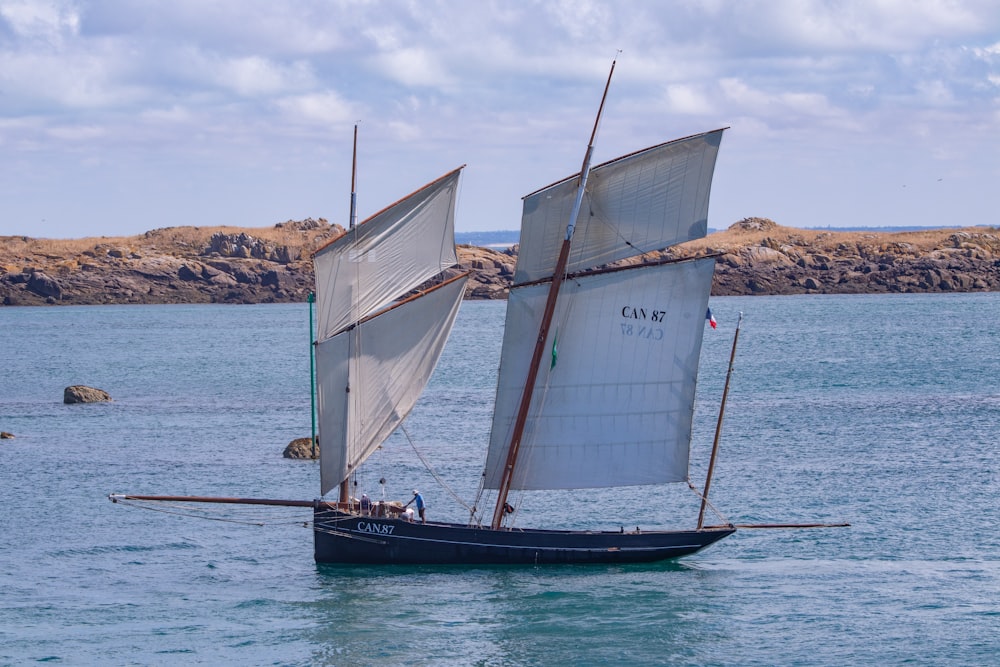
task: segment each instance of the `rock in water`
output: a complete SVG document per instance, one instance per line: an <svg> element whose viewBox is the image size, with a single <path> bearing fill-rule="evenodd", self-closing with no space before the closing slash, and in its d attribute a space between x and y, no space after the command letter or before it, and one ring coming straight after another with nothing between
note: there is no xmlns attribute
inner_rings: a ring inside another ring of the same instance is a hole
<svg viewBox="0 0 1000 667"><path fill-rule="evenodd" d="M64 389L64 403L67 404L81 403L108 402L112 400L109 394L103 390L81 385L74 385Z"/></svg>
<svg viewBox="0 0 1000 667"><path fill-rule="evenodd" d="M302 459L316 459L319 455L319 447L317 442L314 455L311 438L298 438L290 442L284 451L283 455L285 458Z"/></svg>

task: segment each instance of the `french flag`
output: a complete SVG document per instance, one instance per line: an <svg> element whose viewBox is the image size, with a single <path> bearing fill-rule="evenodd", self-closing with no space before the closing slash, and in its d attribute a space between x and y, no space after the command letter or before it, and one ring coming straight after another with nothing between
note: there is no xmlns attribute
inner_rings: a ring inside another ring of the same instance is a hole
<svg viewBox="0 0 1000 667"><path fill-rule="evenodd" d="M717 322L712 313L709 307L706 312L706 319L712 328L715 329L717 328Z"/></svg>

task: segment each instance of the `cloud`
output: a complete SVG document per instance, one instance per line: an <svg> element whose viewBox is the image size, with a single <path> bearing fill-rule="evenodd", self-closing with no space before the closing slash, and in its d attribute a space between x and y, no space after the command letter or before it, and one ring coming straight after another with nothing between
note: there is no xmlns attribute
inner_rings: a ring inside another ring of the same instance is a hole
<svg viewBox="0 0 1000 667"><path fill-rule="evenodd" d="M714 106L705 90L700 86L689 84L668 85L665 91L666 103L667 108L674 113L700 115L710 115L714 110Z"/></svg>
<svg viewBox="0 0 1000 667"><path fill-rule="evenodd" d="M743 113L762 120L773 128L792 125L803 126L803 125L828 124L842 128L851 126L844 111L832 106L825 95L812 92L794 92L788 91L775 94L758 89L737 78L727 78L719 81L719 88L730 109L738 109Z"/></svg>
<svg viewBox="0 0 1000 667"><path fill-rule="evenodd" d="M234 58L211 58L207 59L211 65L210 80L220 87L231 90L242 96L251 97L262 96L294 90L307 90L316 86L317 82L308 63L301 61L292 62L286 65L258 56Z"/></svg>
<svg viewBox="0 0 1000 667"><path fill-rule="evenodd" d="M164 164L155 177L162 192L184 192L192 164L210 173L259 180L253 196L269 197L275 211L284 205L271 169L280 168L291 182L310 183L319 167L343 170L351 123L362 121L365 163L387 190L400 180L413 187L467 161L470 220L486 229L516 226L520 196L577 169L611 59L622 48L595 157L598 161L676 136L731 124L719 162L725 185L727 165L768 160L774 181L812 177L787 165L844 162L861 173L873 143L911 163L927 160L970 161L968 173L995 173L999 150L1000 5L993 0L675 0L671 2L582 0L299 0L293 4L261 0L157 0L126 4L116 0L0 0L0 179L10 194L0 205L14 219L57 219L40 213L59 204L53 193L72 187L78 162L100 155L109 188L116 184L112 166L134 175ZM790 195L740 189L746 170L715 194L713 211L737 211L741 205ZM65 215L91 215L95 225L140 224L111 210L85 213L78 207ZM175 200L148 193L151 204L168 217ZM18 179L24 168L36 175L31 190ZM311 197L299 189L294 205L306 207ZM247 215L258 215L264 204L250 202ZM57 162L63 176L47 175ZM486 172L489 186L474 184Z"/></svg>
<svg viewBox="0 0 1000 667"><path fill-rule="evenodd" d="M0 53L0 89L5 92L2 108L17 112L61 114L68 111L120 107L147 96L147 92L122 78L121 67L104 53L78 53L69 58L64 54L22 52L13 54Z"/></svg>
<svg viewBox="0 0 1000 667"><path fill-rule="evenodd" d="M81 11L81 30L89 37L123 39L139 38L147 44L179 44L246 55L254 54L272 57L281 57L325 53L352 43L354 27L352 17L363 14L365 3L341 0L304 0L291 7L285 4L260 0L150 0L139 3L124 3L117 0L88 0Z"/></svg>
<svg viewBox="0 0 1000 667"><path fill-rule="evenodd" d="M452 83L448 69L444 67L435 55L422 48L410 47L392 50L376 55L371 59L383 76L407 86L444 87Z"/></svg>
<svg viewBox="0 0 1000 667"><path fill-rule="evenodd" d="M929 80L927 81L921 81L916 83L916 88L925 106L951 106L956 102L955 97L949 87L944 81L938 80Z"/></svg>
<svg viewBox="0 0 1000 667"><path fill-rule="evenodd" d="M46 131L49 135L61 141L76 142L80 142L91 141L106 136L107 130L104 128L96 126L88 126L75 125L71 126L57 126L51 127Z"/></svg>
<svg viewBox="0 0 1000 667"><path fill-rule="evenodd" d="M1000 59L1000 42L985 47L972 49L976 56L989 62L995 62Z"/></svg>
<svg viewBox="0 0 1000 667"><path fill-rule="evenodd" d="M916 51L934 41L966 36L982 31L985 26L997 19L1000 9L991 1L954 2L946 0L831 0L808 2L797 0L749 0L741 2L714 3L714 18L738 36L736 48L753 48L774 53L809 53L817 51L854 52Z"/></svg>
<svg viewBox="0 0 1000 667"><path fill-rule="evenodd" d="M336 125L348 122L356 115L352 113L351 106L342 99L334 91L323 92L294 96L276 100L275 104L285 115L289 122L298 123L317 124L327 126Z"/></svg>
<svg viewBox="0 0 1000 667"><path fill-rule="evenodd" d="M61 6L58 2L44 3L27 0L9 0L0 5L0 19L8 25L13 35L20 40L45 43L53 45L63 42L66 36L77 34L79 27L79 15L72 6Z"/></svg>
<svg viewBox="0 0 1000 667"><path fill-rule="evenodd" d="M398 121L393 121L388 124L388 128L391 132L393 137L403 142L411 142L416 140L422 136L420 128L414 124Z"/></svg>
<svg viewBox="0 0 1000 667"><path fill-rule="evenodd" d="M189 109L179 105L174 105L168 108L156 108L144 110L140 115L143 120L150 123L159 124L188 124L195 120L196 116Z"/></svg>

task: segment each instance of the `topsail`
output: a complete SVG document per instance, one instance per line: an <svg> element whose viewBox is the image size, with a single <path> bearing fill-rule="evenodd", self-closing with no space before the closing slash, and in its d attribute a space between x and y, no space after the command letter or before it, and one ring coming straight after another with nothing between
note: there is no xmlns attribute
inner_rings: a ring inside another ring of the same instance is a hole
<svg viewBox="0 0 1000 667"><path fill-rule="evenodd" d="M572 273L705 236L711 183L723 130L716 130L644 149L591 168L586 195L576 224L567 272ZM519 251L514 285L551 278L576 194L578 179L574 176L524 197Z"/></svg>
<svg viewBox="0 0 1000 667"><path fill-rule="evenodd" d="M461 168L446 175L356 226L316 252L313 259L316 278L318 338L320 342L377 311L432 277L458 263L454 240L454 209Z"/></svg>

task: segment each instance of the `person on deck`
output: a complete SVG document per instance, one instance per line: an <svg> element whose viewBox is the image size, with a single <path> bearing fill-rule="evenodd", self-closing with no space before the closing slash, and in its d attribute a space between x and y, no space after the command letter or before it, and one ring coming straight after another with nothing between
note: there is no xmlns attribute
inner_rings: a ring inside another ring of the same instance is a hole
<svg viewBox="0 0 1000 667"><path fill-rule="evenodd" d="M422 496L417 489L413 489L413 498L403 506L404 508L415 502L417 511L422 523L426 523L425 514L425 505Z"/></svg>

